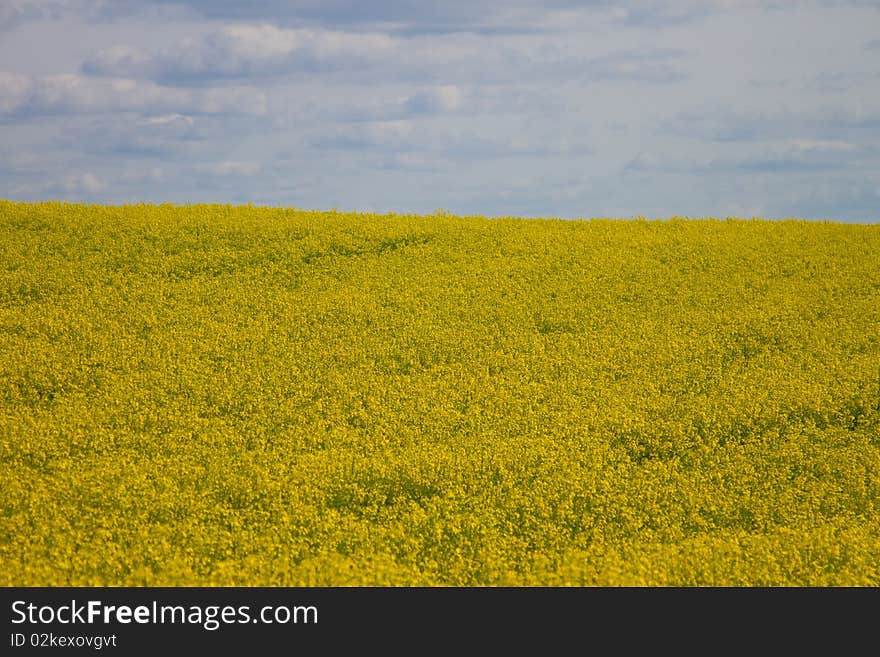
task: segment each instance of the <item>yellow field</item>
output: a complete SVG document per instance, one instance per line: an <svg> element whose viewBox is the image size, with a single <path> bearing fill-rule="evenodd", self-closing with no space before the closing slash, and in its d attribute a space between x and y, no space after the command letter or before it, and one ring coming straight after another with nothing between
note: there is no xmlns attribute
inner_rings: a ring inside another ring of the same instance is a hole
<svg viewBox="0 0 880 657"><path fill-rule="evenodd" d="M0 202L0 585L880 585L880 225L758 220L570 221L355 214L222 206L96 206Z"/></svg>

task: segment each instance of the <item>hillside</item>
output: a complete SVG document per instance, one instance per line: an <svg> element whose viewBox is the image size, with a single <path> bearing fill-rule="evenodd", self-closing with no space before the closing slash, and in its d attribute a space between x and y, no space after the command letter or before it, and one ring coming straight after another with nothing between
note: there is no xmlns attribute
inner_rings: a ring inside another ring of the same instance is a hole
<svg viewBox="0 0 880 657"><path fill-rule="evenodd" d="M0 585L828 585L880 585L880 226L823 222L716 219L576 220L361 214L231 206L99 206L0 202Z"/></svg>

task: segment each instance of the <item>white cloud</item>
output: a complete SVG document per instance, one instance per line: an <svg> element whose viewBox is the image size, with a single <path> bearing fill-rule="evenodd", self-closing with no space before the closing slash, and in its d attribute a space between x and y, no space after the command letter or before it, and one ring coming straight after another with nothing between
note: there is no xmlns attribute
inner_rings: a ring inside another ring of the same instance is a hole
<svg viewBox="0 0 880 657"><path fill-rule="evenodd" d="M3 157L0 160L0 172L16 174L24 174L37 175L46 171L52 164L52 157L43 152L30 150L28 151L8 151L3 153Z"/></svg>
<svg viewBox="0 0 880 657"><path fill-rule="evenodd" d="M198 172L221 177L249 177L259 175L261 168L260 163L247 161L221 161L215 163L200 165L196 168Z"/></svg>
<svg viewBox="0 0 880 657"><path fill-rule="evenodd" d="M159 183L165 180L165 173L163 168L159 167L152 167L145 169L125 170L119 177L117 182L124 185L133 185L154 184Z"/></svg>
<svg viewBox="0 0 880 657"><path fill-rule="evenodd" d="M683 80L686 76L678 67L670 62L687 58L686 51L678 49L638 49L627 51L617 51L590 60L584 63L583 79L587 81L608 81L621 80L648 83L668 83Z"/></svg>
<svg viewBox="0 0 880 657"><path fill-rule="evenodd" d="M412 93L390 98L383 98L378 93L361 93L354 97L349 96L336 103L313 104L308 107L307 114L313 118L326 120L384 122L405 120L416 116L447 115L464 111L471 104L470 100L459 86L451 85L422 88Z"/></svg>
<svg viewBox="0 0 880 657"><path fill-rule="evenodd" d="M876 139L880 125L880 107L871 107L856 103L843 108L828 107L795 110L784 108L762 111L747 111L718 108L687 109L679 112L675 118L664 122L660 129L672 135L693 137L701 140L725 142L763 141L773 139L805 139L823 143L840 142L861 138Z"/></svg>
<svg viewBox="0 0 880 657"><path fill-rule="evenodd" d="M32 80L27 76L9 72L0 71L0 114L11 114L24 106L27 102L33 92L34 85Z"/></svg>
<svg viewBox="0 0 880 657"><path fill-rule="evenodd" d="M330 71L348 68L359 68L381 60L394 52L396 44L388 35L380 33L355 33L325 30L286 29L267 24L233 24L210 32L203 36L183 39L171 48L151 55L141 50L122 46L101 50L85 60L81 69L88 74L122 77L148 77L168 82L181 83L194 79L246 77L279 74L298 70L315 71Z"/></svg>
<svg viewBox="0 0 880 657"><path fill-rule="evenodd" d="M325 149L353 149L360 150L376 148L394 150L404 149L411 146L412 140L416 133L413 123L405 120L389 120L360 124L335 126L328 128L321 129L309 139L309 144L312 148Z"/></svg>
<svg viewBox="0 0 880 657"><path fill-rule="evenodd" d="M454 112L462 106L462 92L457 86L449 85L445 85L416 93L408 97L404 104L407 110L413 113L439 113Z"/></svg>
<svg viewBox="0 0 880 657"><path fill-rule="evenodd" d="M24 115L66 113L89 113L135 111L145 113L266 114L266 98L265 93L244 87L215 89L185 89L164 87L149 81L122 78L98 79L76 74L66 74L37 78L0 72L0 114L19 114Z"/></svg>
<svg viewBox="0 0 880 657"><path fill-rule="evenodd" d="M4 0L0 5L0 27L10 27L27 20L36 20L56 17L66 12L72 11L78 8L83 9L86 3L75 0Z"/></svg>
<svg viewBox="0 0 880 657"><path fill-rule="evenodd" d="M580 156L590 154L592 150L583 137L563 130L551 132L544 131L514 136L494 136L467 130L421 127L409 119L367 123L345 124L322 130L308 139L308 146L317 150L345 150L353 153L359 151L383 155L385 163L420 162L419 168L425 169L425 158L430 156L443 161L542 156ZM408 153L411 157L399 157Z"/></svg>
<svg viewBox="0 0 880 657"><path fill-rule="evenodd" d="M833 153L838 152L849 153L856 152L860 149L858 145L850 142L835 140L794 139L789 142L791 149L795 152L804 152Z"/></svg>
<svg viewBox="0 0 880 657"><path fill-rule="evenodd" d="M194 126L195 122L192 117L174 113L162 115L146 117L141 122L143 125L186 130Z"/></svg>
<svg viewBox="0 0 880 657"><path fill-rule="evenodd" d="M836 71L832 72L825 72L815 76L805 87L809 89L836 95L847 92L853 89L866 88L876 88L880 77L880 71Z"/></svg>
<svg viewBox="0 0 880 657"><path fill-rule="evenodd" d="M107 188L107 183L97 176L89 172L66 176L61 184L61 188L65 191L71 193L87 193L92 194L100 192Z"/></svg>
<svg viewBox="0 0 880 657"><path fill-rule="evenodd" d="M207 138L202 129L202 118L197 122L194 117L175 113L167 114L136 116L111 114L92 117L87 115L68 122L65 131L55 140L56 144L81 151L112 157L178 157L187 152L194 152Z"/></svg>
<svg viewBox="0 0 880 657"><path fill-rule="evenodd" d="M160 17L179 17L188 14L192 16L191 9L188 13L183 6L185 2L170 2L147 0L0 0L0 28L14 28L24 23L42 21L57 21L71 18L96 22L110 18L141 16L148 14Z"/></svg>
<svg viewBox="0 0 880 657"><path fill-rule="evenodd" d="M234 24L181 40L172 46L155 52L119 45L97 51L82 62L81 71L89 75L123 78L150 79L165 85L182 86L237 79L298 74L324 74L348 72L347 80L373 84L393 79L412 81L432 87L410 95L408 112L425 113L456 110L462 99L461 85L561 79L595 82L619 81L665 83L681 81L687 77L681 66L688 53L678 48L641 47L627 50L605 50L590 43L546 44L537 49L529 40L502 40L467 34L394 38L382 32L347 32L330 30L288 29L266 24Z"/></svg>
<svg viewBox="0 0 880 657"><path fill-rule="evenodd" d="M771 142L767 145L751 146L734 154L724 151L716 155L685 156L677 154L659 155L653 152L640 152L625 165L624 171L681 174L695 174L732 173L770 175L776 174L783 175L799 172L839 171L844 169L875 168L878 149L874 146L838 140L804 139L788 139Z"/></svg>
<svg viewBox="0 0 880 657"><path fill-rule="evenodd" d="M101 50L87 58L82 65L83 72L92 75L100 75L112 77L149 77L154 71L154 62L150 54L143 50L127 46L115 46Z"/></svg>

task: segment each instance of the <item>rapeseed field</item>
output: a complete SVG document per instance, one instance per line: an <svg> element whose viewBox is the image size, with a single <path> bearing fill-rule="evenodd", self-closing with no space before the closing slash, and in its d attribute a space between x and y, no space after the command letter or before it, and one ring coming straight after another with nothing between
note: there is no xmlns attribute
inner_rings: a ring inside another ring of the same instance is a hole
<svg viewBox="0 0 880 657"><path fill-rule="evenodd" d="M564 220L367 214L213 205L90 205L0 202L0 585L393 585L877 586L880 582L880 226L750 219Z"/></svg>

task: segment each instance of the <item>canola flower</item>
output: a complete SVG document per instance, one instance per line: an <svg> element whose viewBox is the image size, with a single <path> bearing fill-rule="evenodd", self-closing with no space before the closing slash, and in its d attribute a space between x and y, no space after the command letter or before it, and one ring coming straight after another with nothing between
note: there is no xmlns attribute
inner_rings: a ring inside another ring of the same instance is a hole
<svg viewBox="0 0 880 657"><path fill-rule="evenodd" d="M880 585L880 226L752 219L562 220L348 213L215 205L89 205L0 202L0 585L723 585Z"/></svg>

